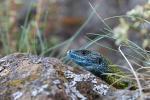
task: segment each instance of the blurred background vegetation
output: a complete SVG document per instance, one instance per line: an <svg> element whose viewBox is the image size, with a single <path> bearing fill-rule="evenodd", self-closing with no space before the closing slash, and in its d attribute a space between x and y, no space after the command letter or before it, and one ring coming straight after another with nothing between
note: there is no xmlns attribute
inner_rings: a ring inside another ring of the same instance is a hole
<svg viewBox="0 0 150 100"><path fill-rule="evenodd" d="M99 52L123 69L127 72L134 73L129 66L128 61L130 62L141 82L145 81L146 85L150 83L150 71L148 70L150 67L150 0L0 0L0 57L10 54L15 53L29 53L37 55L46 56L56 57L65 63L73 64L66 59L66 54L67 50L72 49L89 49L94 50ZM121 51L117 49L121 46ZM120 52L122 51L125 56ZM127 60L123 58L127 57ZM75 66L75 64L72 65Z"/></svg>
<svg viewBox="0 0 150 100"><path fill-rule="evenodd" d="M150 4L148 0L86 0L0 0L0 55L3 56L12 53L21 52L25 53L29 53L47 56L63 57L68 49L90 48L99 51L110 58L113 62L117 61L119 65L117 57L119 58L117 49L119 45L123 45L125 47L123 49L126 55L130 55L131 59L136 58L143 63L149 64L150 36Z"/></svg>

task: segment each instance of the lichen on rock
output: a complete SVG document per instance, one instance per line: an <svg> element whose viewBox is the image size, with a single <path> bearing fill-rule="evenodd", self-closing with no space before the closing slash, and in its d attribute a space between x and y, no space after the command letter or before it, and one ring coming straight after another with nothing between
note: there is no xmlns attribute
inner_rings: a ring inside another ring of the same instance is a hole
<svg viewBox="0 0 150 100"><path fill-rule="evenodd" d="M0 100L80 100L78 99L87 100L108 100L114 98L118 98L117 90L112 87L108 85L99 78L93 75L89 72L82 69L69 66L64 64L56 58L44 57L28 54L21 54L17 53L19 54L12 54L4 57L0 59ZM119 96L126 94L122 92L121 92ZM131 96L133 93L132 94L128 91Z"/></svg>

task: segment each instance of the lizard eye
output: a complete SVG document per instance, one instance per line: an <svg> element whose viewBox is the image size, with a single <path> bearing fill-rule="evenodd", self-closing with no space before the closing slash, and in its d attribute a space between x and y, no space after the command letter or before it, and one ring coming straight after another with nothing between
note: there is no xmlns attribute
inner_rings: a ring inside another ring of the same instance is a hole
<svg viewBox="0 0 150 100"><path fill-rule="evenodd" d="M80 53L85 56L85 55L89 55L87 54L92 53L90 51L86 50L82 50Z"/></svg>
<svg viewBox="0 0 150 100"><path fill-rule="evenodd" d="M101 64L102 60L101 58L97 58L96 61L96 63Z"/></svg>

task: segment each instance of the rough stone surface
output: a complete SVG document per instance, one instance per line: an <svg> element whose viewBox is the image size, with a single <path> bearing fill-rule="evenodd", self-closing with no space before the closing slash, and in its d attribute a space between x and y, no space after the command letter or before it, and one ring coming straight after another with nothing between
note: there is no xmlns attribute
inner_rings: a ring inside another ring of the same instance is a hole
<svg viewBox="0 0 150 100"><path fill-rule="evenodd" d="M117 90L112 87L108 85L99 78L86 71L82 69L76 68L63 64L62 62L55 58L43 57L27 54L13 54L4 57L0 59L0 100L113 100L134 100L138 98L139 96L139 92L137 91L121 90Z"/></svg>

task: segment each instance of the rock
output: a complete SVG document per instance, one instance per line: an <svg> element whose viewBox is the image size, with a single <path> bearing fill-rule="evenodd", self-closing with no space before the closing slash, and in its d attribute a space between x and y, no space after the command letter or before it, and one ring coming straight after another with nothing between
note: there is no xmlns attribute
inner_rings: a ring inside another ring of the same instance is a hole
<svg viewBox="0 0 150 100"><path fill-rule="evenodd" d="M0 59L0 100L53 100L103 100L118 99L123 97L128 99L134 96L133 94L139 93L137 91L117 90L103 82L100 78L96 77L89 72L82 69L72 67L64 64L56 58L42 57L34 55L26 54L21 54L17 53L19 54L12 54L4 57ZM136 97L134 98L136 98L140 95L136 95Z"/></svg>

